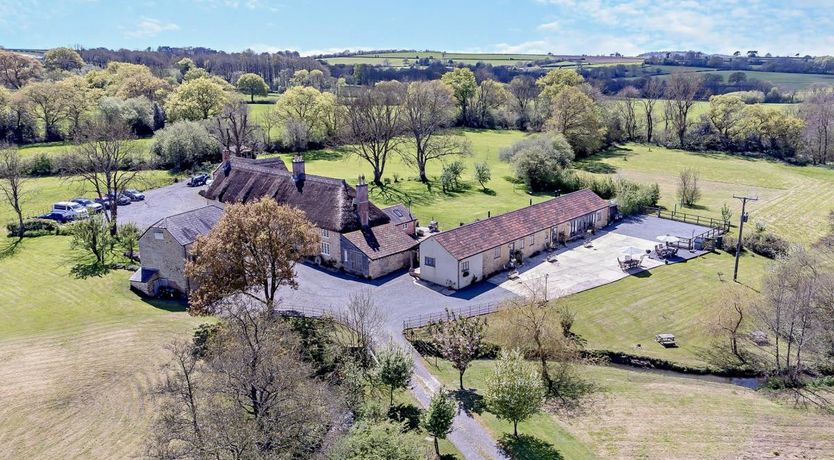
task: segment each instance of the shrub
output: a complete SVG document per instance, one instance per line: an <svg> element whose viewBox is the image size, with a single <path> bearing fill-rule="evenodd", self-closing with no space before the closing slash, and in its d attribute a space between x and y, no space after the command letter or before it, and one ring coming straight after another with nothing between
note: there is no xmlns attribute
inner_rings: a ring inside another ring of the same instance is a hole
<svg viewBox="0 0 834 460"><path fill-rule="evenodd" d="M737 238L733 236L728 236L726 235L722 237L721 242L720 248L726 252L730 254L735 255L737 246Z"/></svg>
<svg viewBox="0 0 834 460"><path fill-rule="evenodd" d="M201 122L187 121L178 121L157 132L154 137L151 151L163 166L182 171L204 162L218 161L220 156L220 145Z"/></svg>
<svg viewBox="0 0 834 460"><path fill-rule="evenodd" d="M659 187L657 184L647 185L642 185L623 179L619 179L616 183L616 197L619 212L624 215L631 215L643 212L647 207L656 206L660 196Z"/></svg>
<svg viewBox="0 0 834 460"><path fill-rule="evenodd" d="M24 162L24 174L30 176L46 176L54 174L57 172L56 162L53 157L49 154L41 152L34 155Z"/></svg>
<svg viewBox="0 0 834 460"><path fill-rule="evenodd" d="M773 233L761 232L755 232L744 237L743 242L745 247L749 249L756 254L773 259L786 255L788 253L790 246L786 240Z"/></svg>
<svg viewBox="0 0 834 460"><path fill-rule="evenodd" d="M440 177L441 187L444 192L459 190L461 185L459 182L465 168L464 164L458 160L454 161L443 165L443 169Z"/></svg>
<svg viewBox="0 0 834 460"><path fill-rule="evenodd" d="M57 231L60 225L56 221L45 219L40 219L34 218L24 220L24 235L31 232L37 234L53 233ZM9 236L15 235L18 230L18 222L11 222L6 225L7 233L8 231Z"/></svg>

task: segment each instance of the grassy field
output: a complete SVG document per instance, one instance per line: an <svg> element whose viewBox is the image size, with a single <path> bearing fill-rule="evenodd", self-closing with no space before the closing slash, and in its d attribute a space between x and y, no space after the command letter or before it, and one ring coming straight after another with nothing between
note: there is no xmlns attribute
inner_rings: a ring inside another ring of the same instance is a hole
<svg viewBox="0 0 834 460"><path fill-rule="evenodd" d="M164 346L176 337L189 335L193 327L204 320L192 318L174 304L147 304L129 290L128 271L114 271L99 277L80 279L70 274L74 256L67 237L51 236L24 240L15 253L0 260L0 331L0 407L2 458L126 458L140 455L155 406L148 392L160 381L160 367L166 359Z"/></svg>
<svg viewBox="0 0 834 460"><path fill-rule="evenodd" d="M495 66L524 66L534 61L549 60L554 61L548 65L563 66L575 66L579 56L558 56L543 54L514 54L492 53L462 53L435 51L420 51L418 52L390 52L372 53L349 56L322 58L326 63L333 65L343 64L350 65L358 64L381 65L395 67L404 67L414 64L417 59L429 58L446 62L451 61L457 64L473 65L479 63L489 64ZM613 58L605 56L587 56L585 62L590 65L640 64L643 60L638 58Z"/></svg>
<svg viewBox="0 0 834 460"><path fill-rule="evenodd" d="M584 411L568 414L540 414L519 425L519 433L532 436L542 444L539 449L549 456L527 457L577 459L602 458L829 458L834 455L834 417L796 409L773 401L766 394L731 385L596 366L580 368L580 374L600 388ZM491 361L476 361L466 373L465 385L481 394L492 365ZM513 431L510 422L498 420L489 412L482 412L479 419L500 439ZM428 366L448 388L456 388L457 372L444 362L438 367Z"/></svg>
<svg viewBox="0 0 834 460"><path fill-rule="evenodd" d="M807 89L816 84L830 85L834 85L834 75L826 74L808 74L777 72L768 72L752 70L740 71L745 73L748 79L756 79L764 81L769 81L783 90L790 91L799 91ZM711 74L720 75L726 82L729 75L738 71L709 69L711 68L679 66L646 66L641 70L647 75L657 75L661 78L666 78L673 73L682 73L695 72L703 74Z"/></svg>
<svg viewBox="0 0 834 460"><path fill-rule="evenodd" d="M591 161L600 161L616 168L618 175L644 183L658 182L661 190L661 205L670 209L675 208L678 173L685 168L692 168L700 173L702 196L693 213L720 218L721 206L725 203L735 212L733 219L737 222L740 212L740 202L732 198L734 194L751 194L759 197L759 201L752 203L749 208L751 222L764 224L767 229L793 241L807 244L815 241L827 231L827 216L834 208L834 170L820 167L798 167L771 160L748 158L718 153L693 153L640 144L628 144L620 148L594 157Z"/></svg>
<svg viewBox="0 0 834 460"><path fill-rule="evenodd" d="M22 157L28 157L40 154L45 154L49 155L58 154L64 154L69 152L73 147L72 143L62 142L58 142L54 143L49 143L35 144L19 147L19 151ZM149 155L150 149L152 142L152 138L142 138L131 141L136 144L139 153L143 155Z"/></svg>

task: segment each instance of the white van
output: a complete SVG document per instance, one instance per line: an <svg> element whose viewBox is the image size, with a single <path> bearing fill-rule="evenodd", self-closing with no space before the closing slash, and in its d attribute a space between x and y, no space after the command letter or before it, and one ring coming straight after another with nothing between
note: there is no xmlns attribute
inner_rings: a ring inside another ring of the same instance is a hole
<svg viewBox="0 0 834 460"><path fill-rule="evenodd" d="M81 204L73 202L59 202L53 204L52 213L60 215L68 220L83 219L89 217L89 214L87 208Z"/></svg>

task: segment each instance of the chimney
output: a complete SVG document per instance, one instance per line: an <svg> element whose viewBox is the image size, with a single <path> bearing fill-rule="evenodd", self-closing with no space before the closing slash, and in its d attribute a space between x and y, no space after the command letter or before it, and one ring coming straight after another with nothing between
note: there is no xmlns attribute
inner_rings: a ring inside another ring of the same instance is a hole
<svg viewBox="0 0 834 460"><path fill-rule="evenodd" d="M300 155L295 155L292 161L292 169L293 179L297 181L299 180L303 180L305 176L305 166L303 156L299 154Z"/></svg>
<svg viewBox="0 0 834 460"><path fill-rule="evenodd" d="M362 227L367 227L369 223L369 211L368 190L368 186L363 175L358 177L358 183L356 187L356 199L355 197L357 213Z"/></svg>
<svg viewBox="0 0 834 460"><path fill-rule="evenodd" d="M227 148L223 148L222 153L222 162L226 163L227 162L229 161L231 155L231 151Z"/></svg>

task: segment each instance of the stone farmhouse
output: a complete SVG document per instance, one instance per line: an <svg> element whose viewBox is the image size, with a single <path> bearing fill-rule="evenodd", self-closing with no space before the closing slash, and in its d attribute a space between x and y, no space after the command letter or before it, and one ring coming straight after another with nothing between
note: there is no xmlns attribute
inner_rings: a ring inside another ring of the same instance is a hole
<svg viewBox="0 0 834 460"><path fill-rule="evenodd" d="M590 190L584 189L497 216L465 225L433 235L420 243L420 279L453 289L460 289L511 267L512 263L555 246L555 244L585 235L589 230L594 231L609 224L609 203Z"/></svg>

